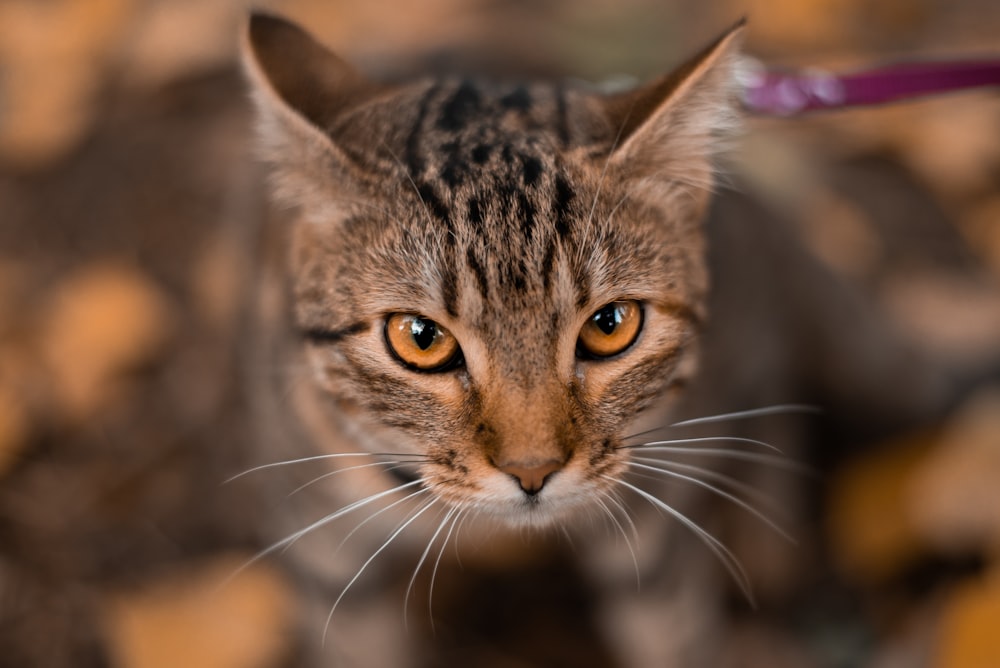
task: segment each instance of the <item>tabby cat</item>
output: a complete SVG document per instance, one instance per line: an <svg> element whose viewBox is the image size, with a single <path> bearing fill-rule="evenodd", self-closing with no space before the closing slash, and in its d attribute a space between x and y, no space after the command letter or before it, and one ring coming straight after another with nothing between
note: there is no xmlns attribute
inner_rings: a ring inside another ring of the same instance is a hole
<svg viewBox="0 0 1000 668"><path fill-rule="evenodd" d="M420 631L438 616L424 603L462 563L494 580L541 565L580 575L589 622L609 648L570 660L496 661L495 665L724 665L719 643L704 642L718 632L722 594L734 581L749 592L748 577L730 547L708 530L726 521L699 509L710 494L771 523L741 497L758 491L703 459L780 463L758 440L712 434L664 441L664 428L692 411L674 403L712 394L691 386L704 348L710 296L705 217L714 183L716 154L738 126L741 24L674 72L630 91L609 93L570 83L516 83L444 78L389 85L372 83L289 21L255 14L245 35L245 61L258 111L260 148L270 167L276 200L295 212L291 235L291 317L295 334L283 349L290 382L265 416L266 477L292 493L284 514L291 528L259 556L287 555L318 607L303 614L317 632L311 650L328 656L323 665L464 665L458 639L447 655L432 656L433 635ZM715 402L710 425L745 416L719 413L795 400L783 393L728 393L736 399ZM762 568L781 569L784 542L765 528L772 562ZM498 604L503 587L493 587L485 600L473 600L458 618ZM591 632L579 627L563 645L588 647ZM788 486L787 476L769 465L761 479ZM546 577L538 597L524 607L546 605ZM760 345L761 356L782 346L775 338ZM512 639L493 645L520 657ZM700 540L674 540L677 526ZM733 370L730 389L746 385ZM294 421L279 417L291 405ZM683 459L698 447L703 458ZM720 354L708 366L727 363Z"/></svg>

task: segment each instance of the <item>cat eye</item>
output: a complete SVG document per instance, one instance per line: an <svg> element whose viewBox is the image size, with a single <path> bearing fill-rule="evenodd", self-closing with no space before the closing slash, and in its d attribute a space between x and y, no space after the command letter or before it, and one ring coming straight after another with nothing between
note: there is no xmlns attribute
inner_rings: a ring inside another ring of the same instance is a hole
<svg viewBox="0 0 1000 668"><path fill-rule="evenodd" d="M594 313L581 328L577 345L577 355L583 358L598 359L608 358L623 352L635 342L643 324L643 311L639 302L632 300L622 300L609 303Z"/></svg>
<svg viewBox="0 0 1000 668"><path fill-rule="evenodd" d="M456 339L449 331L434 321L418 315L405 313L394 313L387 318L385 326L385 338L390 351L406 366L419 371L444 371L453 368L461 361L461 353Z"/></svg>

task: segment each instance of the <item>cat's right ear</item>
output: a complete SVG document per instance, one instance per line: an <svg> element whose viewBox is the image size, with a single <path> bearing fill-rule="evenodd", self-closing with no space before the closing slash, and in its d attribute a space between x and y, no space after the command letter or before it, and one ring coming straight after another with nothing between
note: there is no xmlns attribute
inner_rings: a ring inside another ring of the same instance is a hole
<svg viewBox="0 0 1000 668"><path fill-rule="evenodd" d="M338 116L377 92L377 87L366 80L351 66L320 44L298 26L279 17L255 12L248 19L242 39L242 58L257 110L259 143L263 158L272 164L278 198L292 204L334 196L352 181L352 163L328 132Z"/></svg>
<svg viewBox="0 0 1000 668"><path fill-rule="evenodd" d="M696 203L699 209L704 207L715 180L714 159L740 125L739 103L741 73L745 66L741 51L746 22L741 20L698 54L670 73L636 89L604 98L604 108L611 126L618 129L607 166L631 182L633 190L648 189L663 197L673 197L675 202Z"/></svg>

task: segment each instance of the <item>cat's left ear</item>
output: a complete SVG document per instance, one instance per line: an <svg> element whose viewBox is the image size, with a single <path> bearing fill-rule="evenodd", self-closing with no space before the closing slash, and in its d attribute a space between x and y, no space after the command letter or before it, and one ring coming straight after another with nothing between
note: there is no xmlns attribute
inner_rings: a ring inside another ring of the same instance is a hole
<svg viewBox="0 0 1000 668"><path fill-rule="evenodd" d="M617 132L608 167L622 176L659 189L665 187L672 193L679 186L703 202L714 184L713 159L720 150L725 139L733 135L740 126L739 106L741 54L745 20L741 20L722 36L674 71L632 91L607 97L603 102L608 119Z"/></svg>
<svg viewBox="0 0 1000 668"><path fill-rule="evenodd" d="M364 78L349 64L327 49L294 23L275 16L255 12L249 17L243 37L242 58L257 111L259 142L264 157L271 164L278 197L290 202L322 201L349 187L356 176L352 162L329 131L338 117L379 93L383 89Z"/></svg>

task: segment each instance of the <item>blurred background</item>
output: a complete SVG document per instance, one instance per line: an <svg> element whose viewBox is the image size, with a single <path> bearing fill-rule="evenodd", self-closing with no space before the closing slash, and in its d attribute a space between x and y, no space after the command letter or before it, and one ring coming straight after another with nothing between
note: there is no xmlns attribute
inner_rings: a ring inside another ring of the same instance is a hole
<svg viewBox="0 0 1000 668"><path fill-rule="evenodd" d="M294 617L290 583L268 565L251 568L221 594L213 585L255 550L252 520L260 502L219 485L246 460L245 386L239 371L239 345L247 337L246 288L253 258L266 254L251 224L255 173L248 153L248 107L237 64L239 26L250 3L239 0L1 0L0 5L0 666L243 667L294 665L289 633ZM800 119L752 119L735 157L735 170L753 194L784 214L808 249L878 304L907 338L954 367L987 379L958 401L949 418L838 458L823 486L821 530L840 596L820 601L796 624L812 653L782 665L1000 667L1000 372L1000 312L1000 91L990 90ZM390 76L461 62L533 73L565 73L593 80L626 75L644 78L666 70L739 18L749 17L748 51L771 66L853 69L895 59L1000 55L1000 3L990 0L446 0L402 1L278 0L260 4L294 18L368 72ZM759 645L785 620L768 618L756 637L732 640Z"/></svg>

